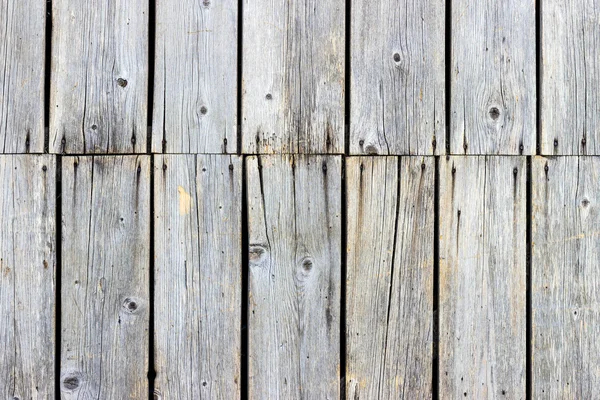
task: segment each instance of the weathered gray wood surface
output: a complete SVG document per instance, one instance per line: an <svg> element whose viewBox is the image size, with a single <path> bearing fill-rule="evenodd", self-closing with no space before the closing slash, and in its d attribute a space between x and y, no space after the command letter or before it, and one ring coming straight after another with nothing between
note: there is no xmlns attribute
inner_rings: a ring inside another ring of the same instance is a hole
<svg viewBox="0 0 600 400"><path fill-rule="evenodd" d="M155 300L156 392L162 399L199 399L203 398L234 399L240 397L241 328L241 301L242 161L239 156L207 155L156 156L154 164L155 222Z"/></svg>
<svg viewBox="0 0 600 400"><path fill-rule="evenodd" d="M344 149L344 86L345 2L341 0L309 0L304 2L280 0L245 0L243 4L243 56L242 109L243 153L342 153Z"/></svg>
<svg viewBox="0 0 600 400"><path fill-rule="evenodd" d="M548 0L543 2L541 10L541 49L542 53L541 76L542 91L541 99L541 153L545 155L560 154L572 155L583 154L600 154L600 119L598 112L600 101L597 88L600 84L600 72L597 67L600 52L598 38L600 34L600 18L598 11L600 4L599 0L573 1Z"/></svg>
<svg viewBox="0 0 600 400"><path fill-rule="evenodd" d="M440 398L470 398L477 399L503 397L525 399L526 328L526 157L461 157L441 158L440 172L439 313L439 386Z"/></svg>
<svg viewBox="0 0 600 400"><path fill-rule="evenodd" d="M347 332L347 376L347 399L397 399L406 398L423 399L432 397L432 353L434 234L434 190L435 164L433 158L407 157L351 157L346 161L348 230L347 257Z"/></svg>
<svg viewBox="0 0 600 400"><path fill-rule="evenodd" d="M46 9L44 1L34 0L5 0L0 3L0 60L0 121L0 135L1 153L41 153L44 149L44 61Z"/></svg>
<svg viewBox="0 0 600 400"><path fill-rule="evenodd" d="M52 33L52 53L49 142L50 151L57 153L141 153L146 151L147 143L148 38L148 2L141 0L116 1L90 0L84 2L77 0L52 1L53 28Z"/></svg>
<svg viewBox="0 0 600 400"><path fill-rule="evenodd" d="M152 146L152 152L183 153L235 153L237 145L237 31L238 5L237 1L157 0L156 5L156 41Z"/></svg>
<svg viewBox="0 0 600 400"><path fill-rule="evenodd" d="M66 157L62 159L62 200L61 351L60 379L61 399L106 399L145 398L148 393L147 375L148 371L149 288L150 188L150 156L115 156L89 157Z"/></svg>
<svg viewBox="0 0 600 400"><path fill-rule="evenodd" d="M535 0L485 0L481 1L461 0L452 0L451 77L451 154L534 154L536 143L536 46Z"/></svg>
<svg viewBox="0 0 600 400"><path fill-rule="evenodd" d="M350 94L351 98L350 123L350 154L445 154L445 0L423 0L403 3L387 0L376 2L360 0L352 2L350 35L351 43Z"/></svg>
<svg viewBox="0 0 600 400"><path fill-rule="evenodd" d="M256 156L247 158L249 261L249 397L255 399L278 398L339 399L340 351L341 232L341 156Z"/></svg>
<svg viewBox="0 0 600 400"><path fill-rule="evenodd" d="M536 157L533 162L532 207L532 238L533 242L532 259L532 392L533 398L587 399L597 397L600 386L599 374L600 366L600 345L598 341L600 321L599 301L600 285L598 278L598 249L600 245L600 217L597 203L600 192L600 159L591 157L571 157L549 158Z"/></svg>
<svg viewBox="0 0 600 400"><path fill-rule="evenodd" d="M52 155L5 155L0 157L0 184L3 190L0 200L0 295L0 399L54 399L55 321L54 317L55 307L56 239L55 223L56 219L55 185L56 179L56 161Z"/></svg>

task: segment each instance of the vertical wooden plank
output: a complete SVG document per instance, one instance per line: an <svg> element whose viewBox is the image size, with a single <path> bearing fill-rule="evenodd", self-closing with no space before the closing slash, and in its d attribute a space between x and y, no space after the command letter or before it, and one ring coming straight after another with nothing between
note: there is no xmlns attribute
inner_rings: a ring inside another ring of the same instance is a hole
<svg viewBox="0 0 600 400"><path fill-rule="evenodd" d="M309 0L301 2L293 2L285 0L245 0L243 6L243 80L242 84L243 140L243 153L342 153L344 149L344 92L345 2L340 0Z"/></svg>
<svg viewBox="0 0 600 400"><path fill-rule="evenodd" d="M541 50L542 54L541 77L542 90L541 109L541 153L545 155L554 155L600 154L600 119L598 115L600 104L597 88L600 83L600 74L596 61L600 56L597 39L600 34L600 17L597 11L600 7L600 0L572 1L545 0L541 8Z"/></svg>
<svg viewBox="0 0 600 400"><path fill-rule="evenodd" d="M273 398L339 398L340 353L339 334L340 315L341 267L341 158L337 156L265 156L247 158L249 254L249 397L258 399Z"/></svg>
<svg viewBox="0 0 600 400"><path fill-rule="evenodd" d="M11 156L0 156L0 183L3 190L0 200L0 294L0 399L54 399L54 365L55 351L54 332L56 252L55 225L55 192L56 162L53 156L45 155Z"/></svg>
<svg viewBox="0 0 600 400"><path fill-rule="evenodd" d="M532 238L533 242L532 259L532 340L532 354L532 398L553 398L576 399L595 398L600 388L600 345L597 339L600 333L600 312L598 308L600 293L598 251L600 244L598 199L600 194L600 160L595 157L569 157L547 158L535 157L532 170Z"/></svg>
<svg viewBox="0 0 600 400"><path fill-rule="evenodd" d="M0 28L0 84L0 133L1 153L16 153L43 152L44 148L44 63L46 6L45 1L28 0L5 0L0 3L0 19L3 23Z"/></svg>
<svg viewBox="0 0 600 400"><path fill-rule="evenodd" d="M422 0L400 3L390 0L375 2L361 0L352 2L351 15L351 55L350 82L351 106L350 154L439 154L445 151L445 0Z"/></svg>
<svg viewBox="0 0 600 400"><path fill-rule="evenodd" d="M526 157L450 157L441 160L440 175L440 252L439 305L440 331L439 358L440 398L472 398L476 399L501 397L525 399L526 334Z"/></svg>
<svg viewBox="0 0 600 400"><path fill-rule="evenodd" d="M53 18L50 111L50 151L56 153L78 154L85 153L141 153L146 151L147 123L148 57L148 0L117 0L113 1L91 0L84 2L77 0L52 1Z"/></svg>
<svg viewBox="0 0 600 400"><path fill-rule="evenodd" d="M451 154L534 154L536 143L536 43L535 0L509 0L500 2L495 0L474 1L466 0L452 0L451 77Z"/></svg>
<svg viewBox="0 0 600 400"><path fill-rule="evenodd" d="M241 250L242 159L237 156L207 155L156 156L154 165L155 181L154 191L155 195L155 300L156 392L161 399L196 399L207 398L234 399L240 397L241 327Z"/></svg>
<svg viewBox="0 0 600 400"><path fill-rule="evenodd" d="M237 1L157 0L156 5L156 42L152 147L152 152L183 153L235 153L237 144L237 31L238 5Z"/></svg>
<svg viewBox="0 0 600 400"><path fill-rule="evenodd" d="M350 157L346 162L348 231L347 258L347 395L348 399L395 398L432 398L432 348L433 296L434 185L435 169L434 158L408 157L400 159L400 166L396 157Z"/></svg>
<svg viewBox="0 0 600 400"><path fill-rule="evenodd" d="M150 156L106 156L102 157L64 157L62 163L62 246L61 331L61 366L60 379L61 399L109 399L142 398L147 396L149 305L149 286Z"/></svg>

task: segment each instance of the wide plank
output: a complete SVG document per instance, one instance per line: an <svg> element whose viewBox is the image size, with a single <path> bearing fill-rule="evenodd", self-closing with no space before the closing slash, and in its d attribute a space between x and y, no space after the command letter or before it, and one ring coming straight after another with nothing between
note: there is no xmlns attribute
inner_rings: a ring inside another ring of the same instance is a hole
<svg viewBox="0 0 600 400"><path fill-rule="evenodd" d="M0 292L0 399L54 399L55 339L56 226L56 161L54 156L44 155L1 155L0 160L0 184L3 189L0 198Z"/></svg>
<svg viewBox="0 0 600 400"><path fill-rule="evenodd" d="M341 0L315 0L299 1L277 0L244 0L243 5L243 24L242 141L244 154L287 153L320 154L327 153L342 153L344 149L344 100L345 2Z"/></svg>
<svg viewBox="0 0 600 400"><path fill-rule="evenodd" d="M470 157L458 156L443 158L440 163L439 258L439 394L442 399L470 398L475 399L500 398L525 399L526 352L526 157Z"/></svg>
<svg viewBox="0 0 600 400"><path fill-rule="evenodd" d="M162 399L235 399L240 397L241 379L240 373L241 357L241 286L242 266L241 260L242 204L242 159L238 156L212 155L167 155L154 158L154 183L155 321L155 360L156 368L155 395Z"/></svg>
<svg viewBox="0 0 600 400"><path fill-rule="evenodd" d="M248 389L250 399L278 398L289 399L338 399L340 394L340 310L341 276L341 156L287 156L254 156L247 158L247 189L249 260L248 350L249 354Z"/></svg>
<svg viewBox="0 0 600 400"><path fill-rule="evenodd" d="M434 241L434 196L435 160L431 157L350 157L346 163L347 228L346 347L346 399L431 399L432 393L433 289Z"/></svg>
<svg viewBox="0 0 600 400"><path fill-rule="evenodd" d="M150 156L83 156L62 158L62 233L60 390L62 399L143 399L148 395L148 374L149 286L150 255L149 251L150 229Z"/></svg>

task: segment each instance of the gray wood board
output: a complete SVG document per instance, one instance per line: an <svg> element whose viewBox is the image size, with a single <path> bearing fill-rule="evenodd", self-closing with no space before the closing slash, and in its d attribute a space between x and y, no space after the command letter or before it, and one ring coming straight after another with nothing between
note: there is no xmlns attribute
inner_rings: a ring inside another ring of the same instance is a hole
<svg viewBox="0 0 600 400"><path fill-rule="evenodd" d="M249 257L249 397L257 399L276 398L337 399L340 394L340 340L341 244L341 157L337 156L254 156L247 158Z"/></svg>
<svg viewBox="0 0 600 400"><path fill-rule="evenodd" d="M341 0L316 0L298 1L276 0L245 0L243 4L243 25L242 140L244 153L344 153L344 102L345 2Z"/></svg>
<svg viewBox="0 0 600 400"><path fill-rule="evenodd" d="M242 159L238 156L212 155L170 155L155 157L154 167L155 281L155 359L157 375L154 392L162 399L232 399L240 397L241 329L241 301Z"/></svg>
<svg viewBox="0 0 600 400"><path fill-rule="evenodd" d="M439 253L439 384L440 398L508 398L525 399L526 348L526 157L442 157L440 167Z"/></svg>
<svg viewBox="0 0 600 400"><path fill-rule="evenodd" d="M346 163L347 210L348 220L346 311L347 365L347 399L362 399L424 399L432 397L433 282L434 248L434 191L435 163L433 157L355 157L350 157Z"/></svg>
<svg viewBox="0 0 600 400"><path fill-rule="evenodd" d="M148 391L148 340L149 320L150 160L150 156L112 156L66 157L62 159L62 190L61 361L60 380L61 399L105 399L146 398Z"/></svg>
<svg viewBox="0 0 600 400"><path fill-rule="evenodd" d="M360 0L351 2L351 29L350 108L350 154L445 154L445 147L445 0L420 0L402 3L390 0L375 2Z"/></svg>
<svg viewBox="0 0 600 400"><path fill-rule="evenodd" d="M0 159L0 181L4 190L0 199L0 294L0 399L54 399L55 321L56 225L56 161L54 156L44 155L2 155Z"/></svg>

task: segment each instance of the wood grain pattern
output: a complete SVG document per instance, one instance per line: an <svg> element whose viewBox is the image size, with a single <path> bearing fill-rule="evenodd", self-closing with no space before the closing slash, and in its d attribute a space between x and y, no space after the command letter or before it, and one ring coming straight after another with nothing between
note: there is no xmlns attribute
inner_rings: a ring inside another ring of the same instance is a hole
<svg viewBox="0 0 600 400"><path fill-rule="evenodd" d="M0 3L0 57L0 137L1 153L41 153L44 149L44 63L46 9L44 1L28 0L5 0Z"/></svg>
<svg viewBox="0 0 600 400"><path fill-rule="evenodd" d="M432 397L432 353L434 234L434 190L435 164L433 158L407 157L350 157L346 161L348 233L347 254L347 321L346 325L347 349L347 399L399 399L404 398L427 399Z"/></svg>
<svg viewBox="0 0 600 400"><path fill-rule="evenodd" d="M255 399L278 398L339 399L340 351L341 232L341 158L337 156L299 156L255 156L247 158L249 257L249 397Z"/></svg>
<svg viewBox="0 0 600 400"><path fill-rule="evenodd" d="M293 2L285 0L245 0L243 4L243 81L242 85L243 141L243 153L342 153L344 149L344 62L345 3L340 0L309 0L301 2Z"/></svg>
<svg viewBox="0 0 600 400"><path fill-rule="evenodd" d="M51 152L72 154L93 153L144 153L147 146L148 41L148 2L141 0L117 0L113 1L91 0L84 2L77 0L52 1L53 28L52 33L52 56L50 106L49 147Z"/></svg>
<svg viewBox="0 0 600 400"><path fill-rule="evenodd" d="M152 152L181 153L235 153L237 144L237 47L238 3L234 1L158 0L156 4L156 42L152 147Z"/></svg>
<svg viewBox="0 0 600 400"><path fill-rule="evenodd" d="M440 398L508 398L525 399L526 336L526 157L458 157L442 158L440 168L440 217L439 306L440 331L439 356Z"/></svg>
<svg viewBox="0 0 600 400"><path fill-rule="evenodd" d="M241 328L241 253L242 161L239 156L207 155L170 155L155 157L154 167L155 181L155 208L154 212L155 234L155 321L156 369L155 394L164 399L234 399L240 397Z"/></svg>
<svg viewBox="0 0 600 400"><path fill-rule="evenodd" d="M501 2L496 0L473 1L467 0L452 0L451 77L451 154L535 154L536 122L536 45L535 0L510 0Z"/></svg>
<svg viewBox="0 0 600 400"><path fill-rule="evenodd" d="M418 154L427 155L445 153L445 0L422 0L400 3L390 0L375 2L360 0L351 2L351 53L350 86L351 103L350 118L350 154Z"/></svg>
<svg viewBox="0 0 600 400"><path fill-rule="evenodd" d="M56 262L55 203L56 161L52 155L2 155L0 159L0 183L3 190L0 200L0 294L0 399L54 399L55 318L55 284Z"/></svg>
<svg viewBox="0 0 600 400"><path fill-rule="evenodd" d="M150 206L150 156L115 156L89 157L66 157L62 159L62 226L61 355L60 386L62 399L137 399L146 398L148 391L149 270Z"/></svg>
<svg viewBox="0 0 600 400"><path fill-rule="evenodd" d="M598 112L600 101L597 89L600 84L600 72L597 67L597 61L600 56L599 42L600 30L600 18L598 11L600 4L599 0L571 1L548 0L543 2L541 10L541 50L542 54L541 75L542 92L541 97L541 155L587 155L600 154L600 118Z"/></svg>
<svg viewBox="0 0 600 400"><path fill-rule="evenodd" d="M532 238L533 242L532 259L532 398L584 399L597 397L600 386L600 345L597 339L600 333L600 312L598 307L600 292L598 249L600 245L600 217L598 203L600 196L600 159L593 157L566 157L548 158L536 157L533 162L532 203Z"/></svg>

